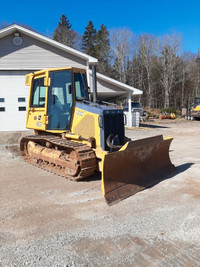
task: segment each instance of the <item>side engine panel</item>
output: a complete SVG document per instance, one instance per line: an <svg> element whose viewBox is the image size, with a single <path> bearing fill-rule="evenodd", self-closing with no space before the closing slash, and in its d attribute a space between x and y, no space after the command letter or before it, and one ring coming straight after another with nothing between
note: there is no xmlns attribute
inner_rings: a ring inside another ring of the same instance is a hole
<svg viewBox="0 0 200 267"><path fill-rule="evenodd" d="M71 128L71 132L78 134L85 138L95 137L96 142L96 146L101 148L105 151L111 151L107 144L107 138L111 135L117 139L117 145L124 145L124 115L122 110L115 109L107 106L96 104L89 102L87 104L78 102L75 105L74 113Z"/></svg>

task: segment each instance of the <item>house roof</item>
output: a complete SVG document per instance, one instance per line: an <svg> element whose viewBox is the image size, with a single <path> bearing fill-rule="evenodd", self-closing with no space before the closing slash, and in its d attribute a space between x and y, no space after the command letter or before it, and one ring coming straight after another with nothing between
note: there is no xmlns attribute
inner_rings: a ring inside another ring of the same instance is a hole
<svg viewBox="0 0 200 267"><path fill-rule="evenodd" d="M83 59L84 59L90 64L97 64L99 60L95 58L88 55L68 46L62 44L52 39L38 33L34 31L18 25L17 24L13 24L9 26L1 29L0 32L0 38L2 38L17 31L45 43L64 51ZM99 73L97 73L97 78L101 80L105 81L117 87L122 89L121 93L120 91L113 93L115 92L113 92L109 94L113 94L117 95L122 94L122 91L126 94L131 92L131 94L136 95L141 95L143 92L140 90L118 81L108 77ZM90 75L93 73L89 70ZM100 92L99 93L103 94L106 92Z"/></svg>
<svg viewBox="0 0 200 267"><path fill-rule="evenodd" d="M116 85L121 88L128 91L132 91L132 94L135 95L139 95L143 94L143 91L128 85L124 83L120 82L116 80L106 76L99 73L97 73L97 78L98 78L102 80L106 81L114 85Z"/></svg>
<svg viewBox="0 0 200 267"><path fill-rule="evenodd" d="M121 89L132 93L132 95L139 95L143 94L143 91L128 85L124 83L123 83L111 78L99 73L97 73L97 78L101 80L109 83L114 85L115 86L116 86ZM92 75L92 71L90 70L89 69L89 74ZM117 92L116 93L117 95Z"/></svg>
<svg viewBox="0 0 200 267"><path fill-rule="evenodd" d="M2 38L17 31L18 31L26 35L36 39L50 45L60 49L64 51L74 55L78 57L86 60L90 64L97 64L98 60L99 59L97 59L79 51L75 49L68 46L62 44L52 39L38 33L32 30L30 30L24 27L20 26L16 24L13 24L0 30L0 38Z"/></svg>

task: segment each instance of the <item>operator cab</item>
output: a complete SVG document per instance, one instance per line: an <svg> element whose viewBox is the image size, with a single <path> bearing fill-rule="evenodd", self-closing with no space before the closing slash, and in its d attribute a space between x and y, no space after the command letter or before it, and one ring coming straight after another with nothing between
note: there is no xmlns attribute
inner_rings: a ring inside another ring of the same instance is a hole
<svg viewBox="0 0 200 267"><path fill-rule="evenodd" d="M49 88L48 97L48 105L47 114L49 117L49 121L47 126L47 130L69 130L70 128L71 117L73 105L75 100L77 101L82 100L88 100L88 93L86 83L86 77L85 73L79 72L74 72L70 69L66 70L54 71L49 71L49 76L51 80L51 84Z"/></svg>
<svg viewBox="0 0 200 267"><path fill-rule="evenodd" d="M75 101L81 101L89 99L87 82L85 70L80 70L73 68L67 68L69 69L52 70L50 69L42 75L37 75L33 77L32 90L30 104L30 110L33 110L35 115L38 113L39 115L34 117L34 120L37 116L37 119L47 115L48 119L48 123L45 125L42 124L42 118L41 121L36 123L36 127L40 128L42 130L51 130L69 130L71 121L72 111ZM49 82L48 86L44 83L48 77ZM32 126L30 127L27 122L28 128L33 128ZM38 74L42 74L42 72L38 72ZM31 112L29 115L31 118Z"/></svg>

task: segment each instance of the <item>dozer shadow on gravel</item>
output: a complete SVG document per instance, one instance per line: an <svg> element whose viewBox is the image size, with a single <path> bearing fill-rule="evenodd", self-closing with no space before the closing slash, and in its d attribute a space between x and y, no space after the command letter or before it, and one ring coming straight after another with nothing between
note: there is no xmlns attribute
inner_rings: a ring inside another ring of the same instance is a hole
<svg viewBox="0 0 200 267"><path fill-rule="evenodd" d="M168 138L164 140L162 136L157 136L134 141L126 140L124 132L124 116L123 111L105 102L98 102L96 99L96 70L93 65L93 102L89 101L89 93L87 85L86 71L82 69L72 68L47 69L26 75L26 85L30 86L29 100L28 105L26 123L26 127L35 131L35 135L21 138L20 149L23 156L26 161L34 165L73 180L81 180L89 176L93 175L96 169L102 173L101 185L103 194L108 204L112 205L159 181L164 177L174 172L175 168L171 162L169 156L169 148L172 138Z"/></svg>

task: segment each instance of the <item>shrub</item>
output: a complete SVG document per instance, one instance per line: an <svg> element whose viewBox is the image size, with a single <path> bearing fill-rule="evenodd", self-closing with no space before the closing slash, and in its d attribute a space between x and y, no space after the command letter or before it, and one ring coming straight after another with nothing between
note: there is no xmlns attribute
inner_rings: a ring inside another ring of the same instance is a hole
<svg viewBox="0 0 200 267"><path fill-rule="evenodd" d="M148 118L149 117L155 117L155 114L153 112L147 111Z"/></svg>
<svg viewBox="0 0 200 267"><path fill-rule="evenodd" d="M175 107L168 107L170 108L165 108L161 109L161 113L166 113L170 114L173 113L177 115L179 114L179 110L178 112Z"/></svg>

